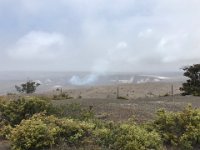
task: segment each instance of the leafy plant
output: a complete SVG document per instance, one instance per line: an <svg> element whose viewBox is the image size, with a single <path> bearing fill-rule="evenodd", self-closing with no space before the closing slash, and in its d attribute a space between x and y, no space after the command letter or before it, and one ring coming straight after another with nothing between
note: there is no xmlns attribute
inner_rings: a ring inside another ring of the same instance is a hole
<svg viewBox="0 0 200 150"><path fill-rule="evenodd" d="M68 99L72 99L74 98L70 96L66 93L61 93L58 95L53 95L53 100L59 100Z"/></svg>
<svg viewBox="0 0 200 150"><path fill-rule="evenodd" d="M40 84L41 83L37 83L33 81L30 80L25 83L23 83L19 86L15 85L16 90L21 93L25 93L28 94L33 93L37 90L36 89Z"/></svg>
<svg viewBox="0 0 200 150"><path fill-rule="evenodd" d="M90 134L94 127L94 125L90 123L84 122L76 121L72 119L68 119L64 118L60 119L54 116L46 116L46 115L42 113L43 114L37 114L33 115L30 119L24 120L11 131L11 135L10 138L9 138L12 144L12 149L25 150L50 148L50 147L55 146L61 142L59 141L65 142L69 147L71 146L75 146L79 147L83 144L85 139L90 136Z"/></svg>
<svg viewBox="0 0 200 150"><path fill-rule="evenodd" d="M154 131L149 132L143 128L138 126L135 124L120 124L122 125L115 126L111 126L111 128L103 128L97 129L94 133L97 139L96 140L99 144L106 148L117 150L138 150L138 149L142 150L151 149L155 149L159 150L162 149L162 142L160 137L159 134Z"/></svg>
<svg viewBox="0 0 200 150"><path fill-rule="evenodd" d="M167 112L164 110L159 110L157 113L157 118L153 121L152 125L153 129L157 130L158 132L161 136L163 140L166 145L171 145L176 147L180 147L183 149L192 149L198 145L200 145L200 110L198 109L194 109L190 106L188 106L181 112L177 112L175 113L171 112Z"/></svg>
<svg viewBox="0 0 200 150"><path fill-rule="evenodd" d="M53 146L56 142L56 136L58 135L59 131L59 127L58 127L49 120L50 121L49 124L45 124L47 123L43 120L40 119L42 119L40 115L36 115L29 119L25 120L24 120L12 130L11 134L10 139L12 145L12 149L22 150L39 149L37 150L47 148ZM53 119L55 118L50 118Z"/></svg>
<svg viewBox="0 0 200 150"><path fill-rule="evenodd" d="M184 82L181 88L179 89L184 92L181 94L183 95L189 95L200 96L200 64L194 64L194 65L186 67L183 68L184 72L184 77L185 75L188 79L185 84Z"/></svg>
<svg viewBox="0 0 200 150"><path fill-rule="evenodd" d="M7 121L8 122L13 126L18 124L22 121L21 120L31 117L33 114L45 111L49 112L52 106L52 104L48 101L39 99L37 98L32 97L28 98L21 98L17 100L9 101L5 101L1 103L0 104L0 116L1 120Z"/></svg>
<svg viewBox="0 0 200 150"><path fill-rule="evenodd" d="M9 136L11 132L12 128L10 125L2 121L0 121L0 140L4 140L8 139Z"/></svg>

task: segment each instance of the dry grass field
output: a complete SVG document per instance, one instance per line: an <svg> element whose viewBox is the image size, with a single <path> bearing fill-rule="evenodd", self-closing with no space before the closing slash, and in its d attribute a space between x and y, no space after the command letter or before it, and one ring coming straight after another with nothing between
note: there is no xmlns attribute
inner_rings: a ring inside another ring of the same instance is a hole
<svg viewBox="0 0 200 150"><path fill-rule="evenodd" d="M107 120L111 120L119 122L128 120L131 117L135 117L136 121L141 122L152 119L158 109L163 108L170 111L178 111L190 104L195 107L200 107L200 97L188 96L180 96L179 88L181 85L181 83L146 83L142 84L128 84L122 85L102 86L73 89L74 90L69 89L64 91L74 99L60 100L54 100L53 103L57 105L62 105L72 103L80 103L84 107L89 108L91 105L97 117L103 119ZM171 96L171 85L173 85L173 90L174 96ZM119 98L117 98L117 86L119 89Z"/></svg>
<svg viewBox="0 0 200 150"><path fill-rule="evenodd" d="M129 99L135 99L145 97L149 97L162 96L171 94L171 87L173 84L173 90L174 94L180 94L179 87L180 89L181 83L182 82L151 82L151 83L131 84L118 84L114 85L98 86L82 86L71 89L69 88L68 90L67 88L63 89L63 92L65 92L72 97L76 99L77 98L80 96L85 99L92 99L90 98L97 99L115 99L117 95L117 89L118 87L119 95L120 96ZM50 94L50 95L59 93L56 91L50 91L44 94Z"/></svg>
<svg viewBox="0 0 200 150"><path fill-rule="evenodd" d="M155 114L158 109L163 108L170 111L177 111L181 110L189 104L190 104L194 107L200 107L200 97L186 96L182 96L176 95L173 97L169 96L163 97L146 97L128 100L122 99L100 99L96 98L80 99L57 100L55 100L52 102L57 105L62 105L72 103L79 103L84 107L88 108L86 107L92 106L96 116L102 119L117 121L117 122L126 121L134 115L137 122L141 122L149 120L153 118Z"/></svg>

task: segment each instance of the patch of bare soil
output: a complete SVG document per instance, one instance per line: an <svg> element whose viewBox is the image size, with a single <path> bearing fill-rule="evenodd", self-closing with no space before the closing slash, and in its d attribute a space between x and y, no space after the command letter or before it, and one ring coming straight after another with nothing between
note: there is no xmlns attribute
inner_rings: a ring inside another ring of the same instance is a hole
<svg viewBox="0 0 200 150"><path fill-rule="evenodd" d="M120 121L125 121L129 119L130 117L135 116L136 121L141 122L153 119L157 110L163 108L169 111L179 111L181 110L189 104L190 104L194 107L200 108L200 97L188 96L181 96L177 95L173 97L172 96L160 97L146 97L128 100L120 99L100 99L96 98L84 99L77 99L61 100L53 101L54 104L61 105L72 103L79 103L83 106L86 107L93 106L94 111L97 117L99 117L107 120Z"/></svg>
<svg viewBox="0 0 200 150"><path fill-rule="evenodd" d="M172 92L172 85L173 87L173 91L174 95L179 95L180 93L179 89L181 85L181 82L156 82L152 83L132 84L111 85L107 86L99 86L89 87L74 89L69 89L64 91L71 97L74 99L67 100L53 101L57 104L74 103L80 103L86 107L93 106L95 112L98 117L110 120L117 121L124 121L133 116L134 115L139 122L147 120L152 119L156 111L160 108L164 108L168 110L177 111L183 108L189 103L195 103L194 107L198 103L199 99L187 97L175 96L173 98L170 96Z"/></svg>
<svg viewBox="0 0 200 150"><path fill-rule="evenodd" d="M10 145L8 141L1 141L0 139L0 150L9 150L10 149Z"/></svg>
<svg viewBox="0 0 200 150"><path fill-rule="evenodd" d="M85 99L92 98L105 99L109 99L116 98L118 92L118 96L120 96L129 99L134 99L144 97L152 97L159 96L170 95L171 93L171 87L173 84L173 93L176 94L180 94L179 87L180 89L181 83L179 82L175 82L171 83L165 82L155 82L151 83L131 84L106 85L108 86L95 86L72 89L70 89L62 90L65 92L76 99L77 98L81 96L81 97ZM54 93L52 92L50 92L51 94L56 94L55 90Z"/></svg>

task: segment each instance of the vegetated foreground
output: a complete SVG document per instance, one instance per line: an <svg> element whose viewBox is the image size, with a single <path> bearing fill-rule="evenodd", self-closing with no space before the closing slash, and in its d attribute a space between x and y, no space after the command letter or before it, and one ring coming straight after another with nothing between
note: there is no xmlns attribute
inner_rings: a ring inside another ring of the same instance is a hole
<svg viewBox="0 0 200 150"><path fill-rule="evenodd" d="M134 90L129 87L120 86L119 94L116 98L116 87L113 87L111 94L105 96L103 90L96 92L97 89L101 89L103 87L98 87L90 89L84 89L86 93L79 89L76 90L58 91L52 94L47 94L27 96L13 95L1 97L0 104L0 150L14 149L18 150L43 149L58 149L62 150L67 149L109 149L140 150L153 149L157 150L178 149L200 149L200 109L195 109L200 107L200 97L188 96L181 96L176 91L174 96L170 95L170 83L164 90L156 92L148 89L144 95L134 97L134 95L141 95L137 93L137 87L134 91L132 96L126 89ZM94 94L100 95L94 98ZM193 107L188 106L190 103ZM158 87L156 89L163 89ZM148 84L142 84L146 86Z"/></svg>

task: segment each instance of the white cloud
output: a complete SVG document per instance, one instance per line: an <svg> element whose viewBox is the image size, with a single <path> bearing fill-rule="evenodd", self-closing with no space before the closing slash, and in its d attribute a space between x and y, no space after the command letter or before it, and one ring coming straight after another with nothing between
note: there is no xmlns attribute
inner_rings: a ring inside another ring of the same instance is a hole
<svg viewBox="0 0 200 150"><path fill-rule="evenodd" d="M51 60L56 58L60 55L58 54L63 51L65 47L65 38L63 35L56 33L51 33L39 31L31 31L22 37L9 49L8 54L11 57L15 59L24 60L47 60Z"/></svg>
<svg viewBox="0 0 200 150"><path fill-rule="evenodd" d="M144 31L141 31L138 35L139 39L140 38L151 36L151 35L153 32L154 31L150 28Z"/></svg>
<svg viewBox="0 0 200 150"><path fill-rule="evenodd" d="M61 0L57 1L51 0L21 0L17 1L11 0L0 0L0 20L1 24L0 33L0 41L7 41L7 47L5 43L0 43L2 48L0 50L2 58L0 61L6 63L2 60L10 61L6 65L11 68L20 60L24 65L28 62L33 65L36 59L41 64L49 64L44 67L52 69L59 68L65 70L91 70L104 72L107 71L125 71L155 68L159 70L172 69L176 70L180 68L180 64L193 63L200 59L200 43L200 33L199 26L200 22L199 17L200 17L199 0L142 0L84 0ZM55 67L53 61L59 62ZM34 68L42 67L39 65Z"/></svg>
<svg viewBox="0 0 200 150"><path fill-rule="evenodd" d="M123 49L127 47L128 46L127 43L122 41L121 43L120 41L117 45L118 50L119 49Z"/></svg>

